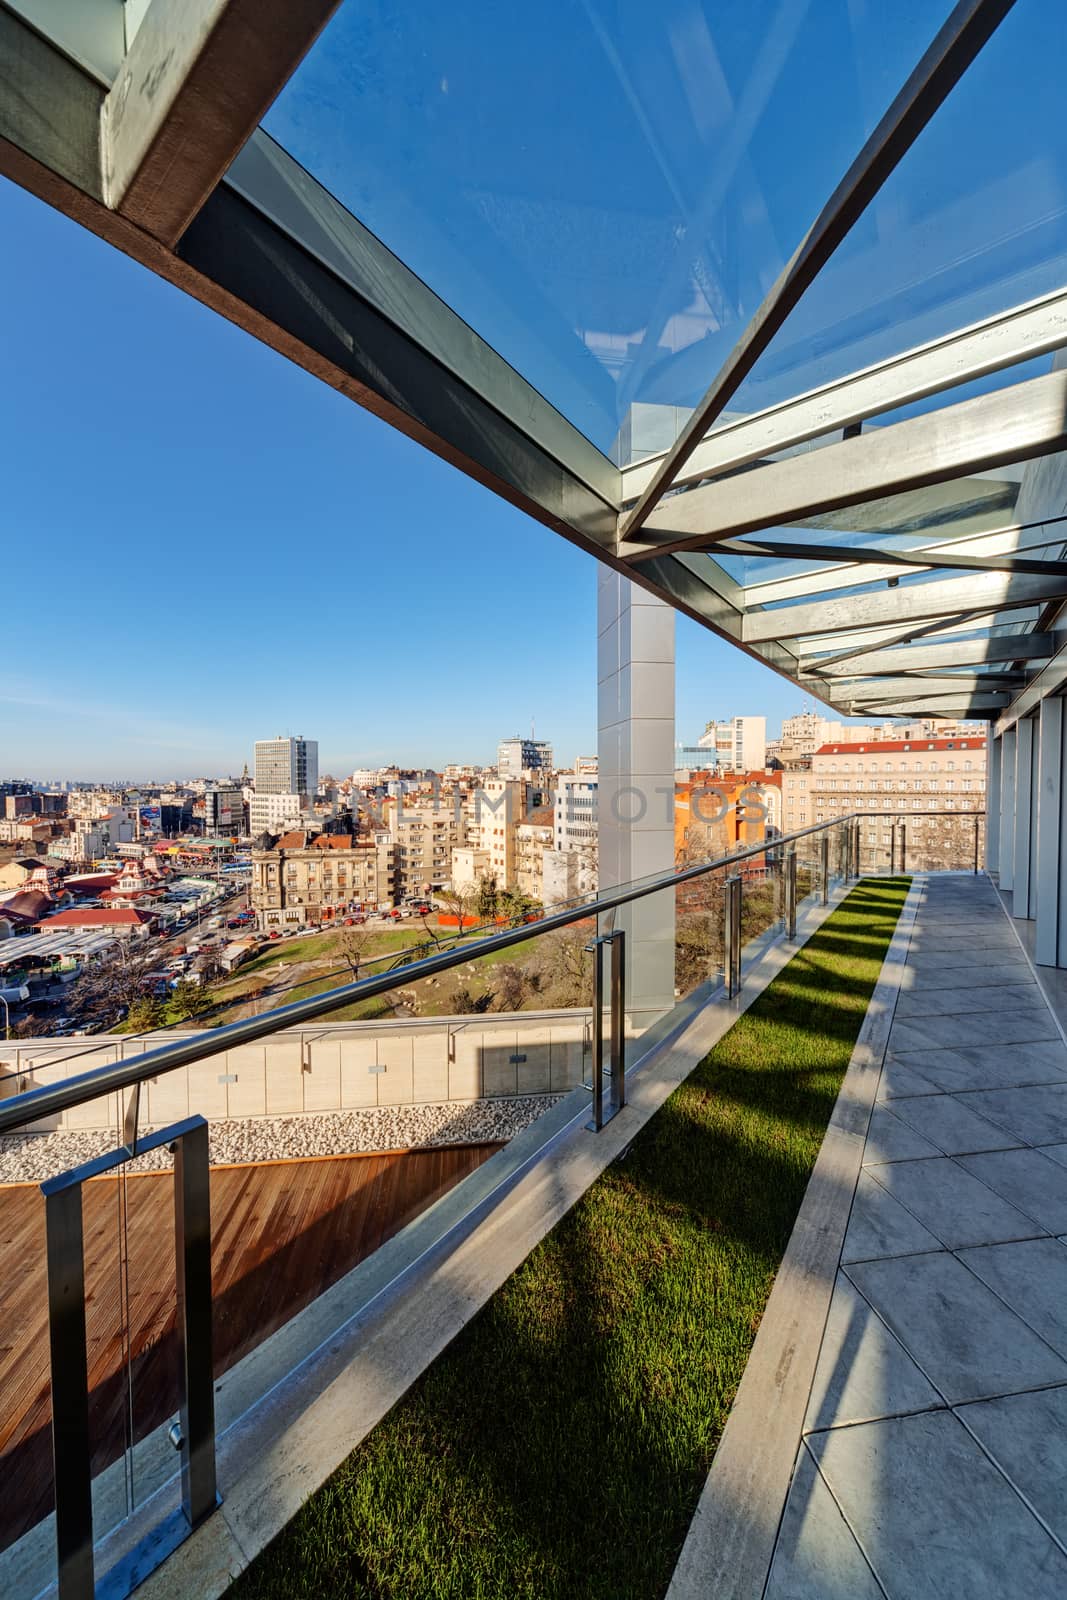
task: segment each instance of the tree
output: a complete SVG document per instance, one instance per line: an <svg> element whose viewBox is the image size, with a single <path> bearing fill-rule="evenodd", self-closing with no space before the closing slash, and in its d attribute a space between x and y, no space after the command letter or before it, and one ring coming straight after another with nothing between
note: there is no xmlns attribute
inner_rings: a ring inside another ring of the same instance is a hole
<svg viewBox="0 0 1067 1600"><path fill-rule="evenodd" d="M127 1019L129 1030L136 1032L149 1032L164 1025L166 1018L166 1005L161 998L153 994L144 994L133 1001L129 1008Z"/></svg>
<svg viewBox="0 0 1067 1600"><path fill-rule="evenodd" d="M202 1016L211 1009L212 1001L210 994L202 985L193 984L183 977L173 990L170 1006L170 1016L174 1021L192 1020Z"/></svg>
<svg viewBox="0 0 1067 1600"><path fill-rule="evenodd" d="M143 970L133 952L114 952L102 960L86 966L65 992L65 1007L68 1013L80 1022L99 1021L111 1022L118 1011L130 1007L147 992L147 985Z"/></svg>
<svg viewBox="0 0 1067 1600"><path fill-rule="evenodd" d="M350 971L353 981L358 979L361 966L368 956L372 936L365 928L355 927L342 929L338 942L338 953Z"/></svg>
<svg viewBox="0 0 1067 1600"><path fill-rule="evenodd" d="M464 922L473 915L474 895L469 887L454 887L440 891L439 897L447 914L457 917L458 933L461 938L465 931Z"/></svg>
<svg viewBox="0 0 1067 1600"><path fill-rule="evenodd" d="M586 947L595 930L592 925L567 927L554 934L548 934L538 940L539 956L536 967L539 988L547 1008L568 1008L591 1005L593 996L591 957L586 953Z"/></svg>
<svg viewBox="0 0 1067 1600"><path fill-rule="evenodd" d="M495 876L487 876L481 880L477 893L477 914L480 921L485 922L493 920L498 913L498 906L501 897L497 887L497 881Z"/></svg>
<svg viewBox="0 0 1067 1600"><path fill-rule="evenodd" d="M501 963L493 973L492 1010L508 1012L522 1010L529 996L537 991L537 974L528 973L514 963Z"/></svg>

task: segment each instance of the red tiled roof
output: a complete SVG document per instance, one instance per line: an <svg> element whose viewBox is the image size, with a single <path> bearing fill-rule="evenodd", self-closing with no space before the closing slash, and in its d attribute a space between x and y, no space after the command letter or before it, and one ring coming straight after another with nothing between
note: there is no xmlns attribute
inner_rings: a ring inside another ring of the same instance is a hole
<svg viewBox="0 0 1067 1600"><path fill-rule="evenodd" d="M824 744L815 753L819 755L830 754L848 755L861 753L872 754L887 752L935 750L985 750L986 738L969 736L952 739L938 739L918 737L909 740L889 741L869 741L859 743Z"/></svg>
<svg viewBox="0 0 1067 1600"><path fill-rule="evenodd" d="M143 913L133 908L86 908L67 910L47 919L46 928L63 927L78 927L118 925L139 925L151 922L151 918Z"/></svg>

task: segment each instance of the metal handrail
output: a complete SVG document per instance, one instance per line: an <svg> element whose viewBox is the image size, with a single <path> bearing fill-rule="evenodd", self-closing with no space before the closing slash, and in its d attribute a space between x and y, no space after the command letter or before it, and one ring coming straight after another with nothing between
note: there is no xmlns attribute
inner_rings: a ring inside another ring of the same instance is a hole
<svg viewBox="0 0 1067 1600"><path fill-rule="evenodd" d="M438 953L369 978L359 979L326 992L211 1030L84 1072L57 1084L29 1090L0 1103L0 1136L103 1095L123 1090L177 1068L269 1036L291 1025L312 1021L350 1004L437 974L480 957L601 914L724 868L733 868L744 861L862 817L895 815L895 811L851 812L786 835L780 835L719 858L631 884L581 905L572 905L530 923L524 922L478 941L476 951L461 941ZM983 816L982 810L909 812L913 816Z"/></svg>

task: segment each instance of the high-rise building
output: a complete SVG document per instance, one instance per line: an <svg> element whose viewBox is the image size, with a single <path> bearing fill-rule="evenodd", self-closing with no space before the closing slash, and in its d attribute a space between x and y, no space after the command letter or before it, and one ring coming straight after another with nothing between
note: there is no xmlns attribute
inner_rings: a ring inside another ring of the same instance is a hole
<svg viewBox="0 0 1067 1600"><path fill-rule="evenodd" d="M316 740L306 740L302 736L292 737L278 736L272 739L256 741L254 782L257 794L296 794L314 796L318 786L318 745Z"/></svg>
<svg viewBox="0 0 1067 1600"><path fill-rule="evenodd" d="M524 773L547 773L552 769L553 751L550 743L516 736L499 742L497 757L497 772L500 780L521 779Z"/></svg>
<svg viewBox="0 0 1067 1600"><path fill-rule="evenodd" d="M764 768L766 761L766 716L736 716L722 721L709 721L695 748L703 756L703 760L694 764L690 759L695 752L682 746L682 753L685 758L680 764L676 753L676 768L698 766L715 767L736 772L756 771Z"/></svg>
<svg viewBox="0 0 1067 1600"><path fill-rule="evenodd" d="M310 813L318 786L318 745L316 740L279 736L273 739L255 741L255 792L249 801L249 827L253 836L296 825L305 813Z"/></svg>

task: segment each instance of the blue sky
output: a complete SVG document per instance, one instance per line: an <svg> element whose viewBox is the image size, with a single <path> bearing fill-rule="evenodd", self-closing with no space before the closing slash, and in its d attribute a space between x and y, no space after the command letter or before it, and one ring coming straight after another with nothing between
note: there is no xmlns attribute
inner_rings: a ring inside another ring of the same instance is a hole
<svg viewBox="0 0 1067 1600"><path fill-rule="evenodd" d="M5 666L0 676L0 776L143 777L239 771L256 738L286 731L319 738L322 769L340 773L357 764L489 761L498 738L535 724L565 758L595 748L595 561L36 200L0 180L2 394ZM798 690L683 618L678 633L678 730L689 739L710 716L764 711L774 720L804 704Z"/></svg>

